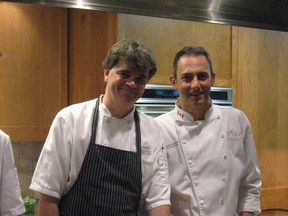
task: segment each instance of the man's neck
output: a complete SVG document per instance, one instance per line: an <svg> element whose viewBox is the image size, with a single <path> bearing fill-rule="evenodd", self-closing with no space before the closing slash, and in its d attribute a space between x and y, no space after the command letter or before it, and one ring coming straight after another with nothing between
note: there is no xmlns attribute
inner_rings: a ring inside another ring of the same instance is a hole
<svg viewBox="0 0 288 216"><path fill-rule="evenodd" d="M181 103L180 101L179 107L184 111L192 115L194 120L194 121L203 120L205 119L205 115L208 110L209 110L212 105L211 103L208 103L205 105L193 108L191 107L186 107L181 105Z"/></svg>
<svg viewBox="0 0 288 216"><path fill-rule="evenodd" d="M120 119L124 118L126 116L133 110L134 106L129 107L126 105L116 104L118 103L111 101L113 100L108 99L108 97L104 95L101 102L106 106L110 113L112 117L114 117Z"/></svg>
<svg viewBox="0 0 288 216"><path fill-rule="evenodd" d="M194 121L203 120L204 120L205 115L206 111L200 110L192 110L188 112L193 116Z"/></svg>

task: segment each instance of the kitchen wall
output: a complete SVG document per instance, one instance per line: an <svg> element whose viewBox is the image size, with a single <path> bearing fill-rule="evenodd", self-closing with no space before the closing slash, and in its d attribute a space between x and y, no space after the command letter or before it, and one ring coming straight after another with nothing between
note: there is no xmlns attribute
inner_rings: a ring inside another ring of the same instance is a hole
<svg viewBox="0 0 288 216"><path fill-rule="evenodd" d="M38 198L38 194L31 190L29 188L36 164L38 160L39 155L43 146L43 142L13 142L12 145L15 159L17 168L18 175L20 183L22 196L24 197L28 196L34 198Z"/></svg>
<svg viewBox="0 0 288 216"><path fill-rule="evenodd" d="M0 101L0 125L2 130L9 134L14 142L43 141L47 134L49 127L57 111L67 105L68 98L67 79L68 63L67 54L67 26L68 15L66 9L43 7L36 7L31 5L1 2L0 7L0 52L4 54L0 59L0 90L1 94Z"/></svg>
<svg viewBox="0 0 288 216"><path fill-rule="evenodd" d="M170 63L166 60L172 57L174 51L186 43L201 44L211 50L216 72L216 79L219 78L218 86L231 86L234 90L234 105L246 113L253 127L258 155L263 178L262 208L283 208L288 206L288 173L285 167L288 162L288 137L287 133L288 123L288 100L285 99L288 92L288 32L282 32L231 26L224 26L202 23L143 17L136 16L133 20L130 15L120 15L117 21L117 14L85 10L55 8L7 3L0 3L0 51L6 53L5 57L0 57L0 77L1 107L0 127L11 136L23 195L38 196L28 189L34 168L50 125L57 111L66 105L86 100L97 96L103 92L103 73L99 65L108 49L118 38L135 36L148 44L155 50L160 68L159 74L152 81L156 83L167 83L166 77L170 75ZM175 38L169 38L162 28L166 28ZM27 30L22 29L20 34L17 29L26 26L31 28ZM13 44L9 43L12 34L13 38ZM141 28L146 30L141 33Z"/></svg>
<svg viewBox="0 0 288 216"><path fill-rule="evenodd" d="M288 102L286 94L288 93L288 32L283 32L237 27L233 27L232 76L233 78L232 84L235 91L235 106L244 111L250 120L253 129L262 175L262 192L261 199L263 208L288 208L288 171L285 167L288 162L288 135L287 131L288 125Z"/></svg>
<svg viewBox="0 0 288 216"><path fill-rule="evenodd" d="M183 47L189 45L197 45L205 47L209 52L213 61L213 66L217 76L215 86L231 86L231 74L232 76L231 65L232 61L231 50L232 27L228 25L221 25L187 21L142 16L119 14L118 17L118 39L131 38L136 38L146 43L152 50L156 58L158 70L155 76L151 79L150 83L165 84L170 84L169 77L172 73L172 65L175 53Z"/></svg>

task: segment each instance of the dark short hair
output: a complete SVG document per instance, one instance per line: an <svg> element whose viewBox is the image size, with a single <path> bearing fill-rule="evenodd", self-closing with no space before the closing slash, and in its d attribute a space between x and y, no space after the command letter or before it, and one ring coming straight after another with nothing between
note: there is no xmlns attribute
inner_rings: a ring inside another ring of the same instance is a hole
<svg viewBox="0 0 288 216"><path fill-rule="evenodd" d="M174 58L173 65L173 76L176 77L177 73L177 68L180 57L181 57L184 55L193 55L197 56L201 55L205 56L208 62L211 75L212 77L213 71L213 67L211 59L209 54L203 47L193 46L188 46L181 49L181 50L177 52Z"/></svg>
<svg viewBox="0 0 288 216"><path fill-rule="evenodd" d="M112 46L108 52L108 53L102 64L103 67L110 70L111 69L116 65L117 65L120 59L124 59L128 61L129 66L134 67L143 72L147 70L149 71L149 79L154 76L157 70L155 57L154 56L150 49L146 46L134 40L129 40L125 39L118 42Z"/></svg>

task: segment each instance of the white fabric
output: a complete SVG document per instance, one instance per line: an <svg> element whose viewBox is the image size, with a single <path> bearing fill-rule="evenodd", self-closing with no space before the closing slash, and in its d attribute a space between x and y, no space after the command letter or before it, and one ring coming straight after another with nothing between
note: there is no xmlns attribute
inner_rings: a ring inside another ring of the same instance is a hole
<svg viewBox="0 0 288 216"><path fill-rule="evenodd" d="M0 130L0 216L12 216L19 215L25 213L25 209L20 190L18 178L16 166L12 149L11 142L9 136L4 133L4 132Z"/></svg>
<svg viewBox="0 0 288 216"><path fill-rule="evenodd" d="M244 211L254 212L258 214L260 210L260 204L259 197L261 185L261 179L253 137L252 130L249 122L243 112L231 107L212 106L205 114L205 119L201 121L194 121L192 116L188 113L183 111L175 104L175 109L168 113L161 116L156 119L164 129L166 140L165 142L167 154L171 188L171 210L173 215L178 216L235 216Z"/></svg>
<svg viewBox="0 0 288 216"><path fill-rule="evenodd" d="M87 149L90 141L92 122L92 118L95 106L96 100L86 102L70 106L65 108L59 112L53 122L36 167L30 188L34 190L60 199L72 186L77 178ZM145 201L145 207L147 210L162 205L170 205L170 190L166 154L162 148L163 144L163 136L161 129L155 120L139 112L141 133L142 175L142 197ZM101 103L99 109L99 116L96 139L96 143L113 148L136 152L136 145L135 126L133 118L134 110L127 116L123 119L118 119L111 117L109 110Z"/></svg>

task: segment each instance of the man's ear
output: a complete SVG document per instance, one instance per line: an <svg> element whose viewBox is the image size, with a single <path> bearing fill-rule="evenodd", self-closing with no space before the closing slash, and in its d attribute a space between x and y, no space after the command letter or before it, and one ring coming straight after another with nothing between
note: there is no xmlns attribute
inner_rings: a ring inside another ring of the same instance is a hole
<svg viewBox="0 0 288 216"><path fill-rule="evenodd" d="M211 78L211 82L212 86L214 86L216 74L214 73L213 73Z"/></svg>
<svg viewBox="0 0 288 216"><path fill-rule="evenodd" d="M108 81L108 77L110 70L106 68L104 68L104 82L106 83Z"/></svg>
<svg viewBox="0 0 288 216"><path fill-rule="evenodd" d="M177 90L178 90L177 82L175 77L174 76L170 76L170 82L174 89Z"/></svg>

